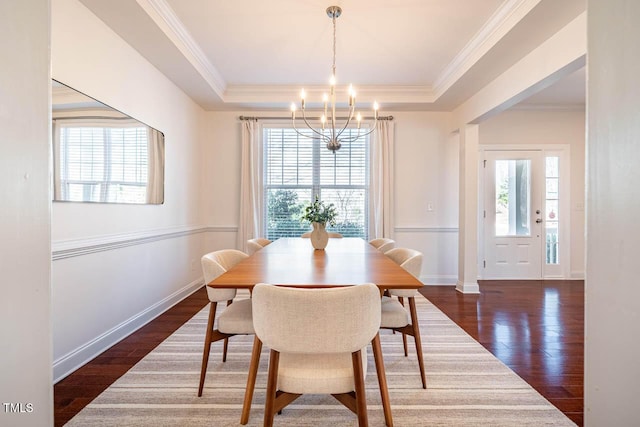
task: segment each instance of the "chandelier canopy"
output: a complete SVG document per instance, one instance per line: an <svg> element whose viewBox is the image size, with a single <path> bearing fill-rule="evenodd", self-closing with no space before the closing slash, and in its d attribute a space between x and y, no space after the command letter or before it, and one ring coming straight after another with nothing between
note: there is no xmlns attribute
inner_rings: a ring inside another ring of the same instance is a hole
<svg viewBox="0 0 640 427"><path fill-rule="evenodd" d="M327 15L332 19L333 27L333 55L332 72L329 84L329 93L323 93L324 112L320 118L321 124L321 130L317 129L309 123L306 116L305 103L306 91L302 89L300 95L300 109L302 113L302 118L306 126L312 131L311 135L301 133L296 127L296 103L291 103L293 129L300 135L306 137L323 141L326 145L328 149L334 153L341 148L342 143L353 142L371 133L375 130L378 117L378 105L375 101L373 105L374 117L374 124L371 129L365 132L361 132L362 115L355 112L356 104L356 94L352 85L349 85L348 94L348 112L342 125L338 123L339 118L336 115L336 95L335 91L336 83L336 19L342 14L342 9L338 6L331 6L326 9ZM354 135L350 132L343 134L354 118L354 114L357 122L357 133Z"/></svg>

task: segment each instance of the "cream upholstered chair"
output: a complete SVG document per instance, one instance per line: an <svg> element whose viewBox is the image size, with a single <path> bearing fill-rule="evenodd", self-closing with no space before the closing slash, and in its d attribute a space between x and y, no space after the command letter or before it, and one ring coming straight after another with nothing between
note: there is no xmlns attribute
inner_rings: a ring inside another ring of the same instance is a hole
<svg viewBox="0 0 640 427"><path fill-rule="evenodd" d="M391 329L402 333L403 337L404 353L407 357L407 348L406 335L410 335L414 337L417 356L423 388L426 388L426 380L420 334L416 307L415 302L415 297L418 293L416 289L401 290L387 290L392 297L383 297L382 304L382 311L381 328L386 329ZM415 277L419 277L421 269L423 257L422 253L416 250L405 248L396 248L388 251L386 255ZM407 298L409 303L409 314L404 307L404 298ZM393 298L393 296L398 297L398 299Z"/></svg>
<svg viewBox="0 0 640 427"><path fill-rule="evenodd" d="M198 396L202 394L207 368L211 345L213 342L224 340L223 355L223 362L226 361L228 338L235 335L254 334L250 299L232 301L236 295L236 289L213 288L208 286L206 288L210 303L210 308L207 329L205 338ZM244 259L248 257L246 253L233 249L228 249L211 252L204 255L201 260L205 284L210 282ZM227 306L218 317L218 329L213 328L218 302L227 301Z"/></svg>
<svg viewBox="0 0 640 427"><path fill-rule="evenodd" d="M256 239L251 239L247 241L247 245L248 253L249 255L253 255L256 252L272 242L271 240L263 238L254 238Z"/></svg>
<svg viewBox="0 0 640 427"><path fill-rule="evenodd" d="M369 243L380 251L380 252L385 253L391 249L395 248L395 241L389 238L377 238L369 241Z"/></svg>
<svg viewBox="0 0 640 427"><path fill-rule="evenodd" d="M264 426L272 426L274 415L302 394L331 394L348 408L358 415L358 426L367 426L367 413L364 380L367 368L366 347L372 340L377 339L381 315L380 293L377 285L369 284L333 288L311 289L282 287L258 283L253 289L252 300L256 337L271 349L265 407ZM389 398L383 393L383 403ZM387 420L391 423L390 412Z"/></svg>
<svg viewBox="0 0 640 427"><path fill-rule="evenodd" d="M327 232L329 238L343 238L343 236L341 233L333 232ZM301 235L302 238L310 238L311 234L311 232L306 232Z"/></svg>

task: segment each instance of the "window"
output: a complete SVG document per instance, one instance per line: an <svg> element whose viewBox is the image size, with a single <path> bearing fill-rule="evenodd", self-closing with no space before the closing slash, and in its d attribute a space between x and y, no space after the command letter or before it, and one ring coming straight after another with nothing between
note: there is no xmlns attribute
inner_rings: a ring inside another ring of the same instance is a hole
<svg viewBox="0 0 640 427"><path fill-rule="evenodd" d="M124 124L104 124L82 120L74 120L57 125L60 155L59 171L61 196L63 200L76 201L131 203L145 203L147 195L148 167L148 147L149 141L148 128L139 124L128 126Z"/></svg>
<svg viewBox="0 0 640 427"><path fill-rule="evenodd" d="M557 156L547 156L545 164L545 177L546 187L545 196L546 216L545 220L546 236L546 264L559 264L559 220L560 216L559 207L559 200L560 158Z"/></svg>
<svg viewBox="0 0 640 427"><path fill-rule="evenodd" d="M263 132L264 176L265 236L272 240L282 237L296 237L310 230L309 224L299 221L305 206L317 195L326 203L333 203L338 211L337 225L327 230L341 233L346 237L368 237L369 160L369 137L364 137L353 143L343 143L342 148L334 155L321 142L300 136L292 128L276 127L264 127ZM345 134L353 132L347 128Z"/></svg>
<svg viewBox="0 0 640 427"><path fill-rule="evenodd" d="M531 236L530 226L531 170L531 160L496 160L495 165L496 222L495 231L495 236Z"/></svg>

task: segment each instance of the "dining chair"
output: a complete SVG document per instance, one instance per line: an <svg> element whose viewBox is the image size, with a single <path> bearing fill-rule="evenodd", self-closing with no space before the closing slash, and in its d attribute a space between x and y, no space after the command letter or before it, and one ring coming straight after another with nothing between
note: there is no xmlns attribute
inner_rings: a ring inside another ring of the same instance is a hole
<svg viewBox="0 0 640 427"><path fill-rule="evenodd" d="M370 240L369 243L380 251L380 252L385 253L391 249L395 248L395 241L389 238L377 238Z"/></svg>
<svg viewBox="0 0 640 427"><path fill-rule="evenodd" d="M222 362L226 361L228 342L228 338L237 335L245 335L254 333L252 317L251 300L245 299L233 301L236 295L236 289L215 288L206 286L207 293L210 303L209 315L204 345L198 396L202 396L203 388L209 359L211 344L217 341L224 340ZM246 253L233 249L227 249L207 253L201 259L201 263L204 277L205 285L213 280L244 259L248 257ZM218 302L227 301L227 306L219 315L216 329L214 324Z"/></svg>
<svg viewBox="0 0 640 427"><path fill-rule="evenodd" d="M329 238L343 238L343 236L341 233L333 232L327 232ZM311 232L306 232L301 235L302 238L310 238L311 234Z"/></svg>
<svg viewBox="0 0 640 427"><path fill-rule="evenodd" d="M406 335L410 335L414 337L415 345L422 383L422 387L426 389L426 380L421 342L415 298L419 291L412 289L402 290L400 289L390 289L388 292L390 296L382 298L382 306L381 329L390 329L402 333L404 352L405 357L408 355ZM395 248L388 251L385 255L387 256L415 277L418 278L420 274L423 258L423 254L419 251L407 248ZM408 298L409 308L408 314L404 305L404 298Z"/></svg>
<svg viewBox="0 0 640 427"><path fill-rule="evenodd" d="M272 242L271 240L263 238L254 238L256 239L251 239L247 241L247 245L248 253L249 256L253 255L256 252Z"/></svg>
<svg viewBox="0 0 640 427"><path fill-rule="evenodd" d="M253 288L252 301L256 338L270 348L270 355L265 404L264 426L273 426L274 415L303 394L331 394L341 403L357 415L359 426L367 426L367 410L364 379L367 371L366 345L373 341L376 356L376 341L379 352L379 330L381 315L381 303L379 290L376 285L369 283L353 286L307 289L258 284ZM385 381L384 392L381 384L382 401L387 425L392 425L388 394ZM380 357L375 365L382 365L381 351ZM377 374L384 378L384 369Z"/></svg>

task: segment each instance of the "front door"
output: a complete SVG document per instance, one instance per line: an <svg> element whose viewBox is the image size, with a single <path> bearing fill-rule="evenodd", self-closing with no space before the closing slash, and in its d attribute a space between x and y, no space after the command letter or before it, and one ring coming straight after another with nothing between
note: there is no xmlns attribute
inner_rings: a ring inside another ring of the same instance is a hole
<svg viewBox="0 0 640 427"><path fill-rule="evenodd" d="M541 151L486 151L484 166L485 170L484 185L484 212L483 210L485 257L483 264L483 279L542 279L543 206L543 156Z"/></svg>

